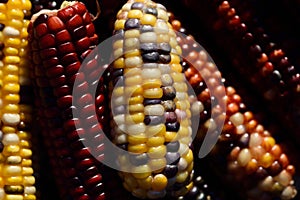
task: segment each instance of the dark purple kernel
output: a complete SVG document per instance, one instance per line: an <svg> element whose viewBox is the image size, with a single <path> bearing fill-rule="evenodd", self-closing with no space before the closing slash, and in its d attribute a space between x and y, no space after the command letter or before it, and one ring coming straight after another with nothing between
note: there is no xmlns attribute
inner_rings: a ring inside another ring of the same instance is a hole
<svg viewBox="0 0 300 200"><path fill-rule="evenodd" d="M6 194L23 194L24 192L24 187L22 186L4 185L4 190Z"/></svg>
<svg viewBox="0 0 300 200"><path fill-rule="evenodd" d="M178 121L177 120L177 116L175 112L165 112L165 115L164 113L166 120L166 122L171 123Z"/></svg>
<svg viewBox="0 0 300 200"><path fill-rule="evenodd" d="M174 87L172 86L164 86L166 87L162 87L163 92L163 96L162 99L165 100L173 100L176 96L176 91Z"/></svg>
<svg viewBox="0 0 300 200"><path fill-rule="evenodd" d="M139 9L140 10L144 8L144 4L140 2L136 2L131 5L131 9Z"/></svg>
<svg viewBox="0 0 300 200"><path fill-rule="evenodd" d="M179 148L180 145L178 141L174 141L176 142L170 142L166 144L167 150L167 152L176 152L180 149Z"/></svg>
<svg viewBox="0 0 300 200"><path fill-rule="evenodd" d="M178 171L178 167L175 165L166 165L163 172L166 176L167 178L171 178L175 176L176 175Z"/></svg>
<svg viewBox="0 0 300 200"><path fill-rule="evenodd" d="M125 23L125 30L134 29L136 29L140 27L140 23L138 19L127 19Z"/></svg>
<svg viewBox="0 0 300 200"><path fill-rule="evenodd" d="M171 60L171 56L169 55L160 54L159 57L159 63L166 64L168 64Z"/></svg>
<svg viewBox="0 0 300 200"><path fill-rule="evenodd" d="M149 99L145 98L143 102L144 106L150 105L161 104L162 100L161 102L161 99Z"/></svg>
<svg viewBox="0 0 300 200"><path fill-rule="evenodd" d="M122 76L123 74L123 69L114 69L112 73L112 78L114 79L119 76Z"/></svg>
<svg viewBox="0 0 300 200"><path fill-rule="evenodd" d="M177 132L178 131L180 127L180 123L179 122L175 122L173 123L168 123L164 124L166 125L166 130L168 131Z"/></svg>
<svg viewBox="0 0 300 200"><path fill-rule="evenodd" d="M171 51L171 47L169 43L159 43L158 46L158 52L161 54L169 54Z"/></svg>
<svg viewBox="0 0 300 200"><path fill-rule="evenodd" d="M33 23L33 24L35 27L40 24L42 23L46 23L48 19L49 16L46 14L42 14L40 15L39 15Z"/></svg>
<svg viewBox="0 0 300 200"><path fill-rule="evenodd" d="M158 52L152 52L150 53L146 53L142 54L142 58L144 63L157 63L159 60L159 56Z"/></svg>
<svg viewBox="0 0 300 200"><path fill-rule="evenodd" d="M147 125L157 125L163 123L165 123L165 119L164 116L158 116L146 115L144 119L144 123Z"/></svg>
<svg viewBox="0 0 300 200"><path fill-rule="evenodd" d="M144 12L148 14L153 14L151 15L157 16L158 14L157 9L150 7L148 7L144 9Z"/></svg>
<svg viewBox="0 0 300 200"><path fill-rule="evenodd" d="M141 43L140 45L140 49L142 53L147 53L155 51L157 51L157 47L156 43Z"/></svg>
<svg viewBox="0 0 300 200"><path fill-rule="evenodd" d="M140 31L141 33L148 32L153 32L154 30L154 28L152 26L148 25L143 25L142 27L141 25Z"/></svg>
<svg viewBox="0 0 300 200"><path fill-rule="evenodd" d="M3 30L5 26L3 23L0 23L0 31L4 31Z"/></svg>

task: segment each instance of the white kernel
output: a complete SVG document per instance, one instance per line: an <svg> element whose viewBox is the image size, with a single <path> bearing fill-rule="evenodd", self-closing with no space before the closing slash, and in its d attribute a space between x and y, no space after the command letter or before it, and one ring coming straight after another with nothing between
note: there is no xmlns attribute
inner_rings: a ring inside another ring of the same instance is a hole
<svg viewBox="0 0 300 200"><path fill-rule="evenodd" d="M156 43L157 39L157 37L156 33L152 32L144 32L146 33L142 33L140 36L140 42L143 43Z"/></svg>
<svg viewBox="0 0 300 200"><path fill-rule="evenodd" d="M246 148L242 150L241 151L238 156L237 160L240 166L244 166L242 167L246 166L251 159L252 157L250 152L249 149Z"/></svg>
<svg viewBox="0 0 300 200"><path fill-rule="evenodd" d="M24 189L24 193L27 194L35 194L36 192L36 188L33 186L25 186Z"/></svg>
<svg viewBox="0 0 300 200"><path fill-rule="evenodd" d="M19 142L19 138L17 134L13 133L6 133L8 134L4 134L3 139L3 141L2 141L4 145L17 145Z"/></svg>
<svg viewBox="0 0 300 200"><path fill-rule="evenodd" d="M253 147L259 146L262 142L262 138L258 133L255 133L251 134L249 142L249 146L250 148Z"/></svg>
<svg viewBox="0 0 300 200"><path fill-rule="evenodd" d="M157 105L149 105L144 107L144 114L147 115L153 115L160 116L164 115L164 111L165 111L163 106L159 104L155 104Z"/></svg>
<svg viewBox="0 0 300 200"><path fill-rule="evenodd" d="M143 69L141 74L143 79L148 79L159 78L161 75L161 71L157 68L145 68L147 69Z"/></svg>
<svg viewBox="0 0 300 200"><path fill-rule="evenodd" d="M234 114L228 119L235 125L233 126L238 126L243 124L244 122L244 117L242 113L238 112Z"/></svg>
<svg viewBox="0 0 300 200"><path fill-rule="evenodd" d="M19 114L11 113L4 113L2 117L2 122L7 125L15 126L19 124L20 122L20 116Z"/></svg>
<svg viewBox="0 0 300 200"><path fill-rule="evenodd" d="M8 26L6 26L3 31L3 34L8 37L19 37L20 35L20 31L12 27Z"/></svg>

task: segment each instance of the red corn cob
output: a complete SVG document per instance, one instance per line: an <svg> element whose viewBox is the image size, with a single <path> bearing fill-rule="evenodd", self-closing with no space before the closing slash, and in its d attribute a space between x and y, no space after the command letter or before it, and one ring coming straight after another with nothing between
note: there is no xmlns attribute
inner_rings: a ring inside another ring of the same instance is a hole
<svg viewBox="0 0 300 200"><path fill-rule="evenodd" d="M290 164L287 155L283 153L281 147L275 140L268 131L253 118L253 114L249 111L245 111L245 107L240 96L235 91L233 87L226 87L226 100L227 108L225 123L220 137L220 141L225 141L235 146L226 151L230 153L227 159L227 178L232 181L236 181L240 184L239 188L246 192L241 196L248 199L270 199L277 196L283 199L290 199L294 198L297 192L293 186L294 182L292 178L295 172L294 166ZM205 109L210 108L210 91L206 87L201 74L205 74L210 79L205 84L211 84L216 80L220 79L221 74L213 63L207 61L207 54L203 51L199 51L199 46L195 45L192 35L185 38L177 38L182 47L183 53L187 60L193 60L194 67L187 63L185 74L187 79L195 90L199 100L203 102ZM207 129L213 123L218 123L217 121L211 122L209 115L205 117L204 110L200 113L201 121L206 121L201 126L199 134ZM172 25L179 31L181 27L180 22L173 20ZM217 96L221 90L220 86L216 85L213 90ZM216 106L210 110L206 110L206 112L220 112ZM221 153L218 149L220 145L215 148L215 153ZM200 135L197 137L201 138L204 137Z"/></svg>
<svg viewBox="0 0 300 200"><path fill-rule="evenodd" d="M45 86L53 96L49 103L54 107L48 109L46 113L51 116L52 120L46 124L52 128L45 134L54 137L54 144L58 150L54 156L59 159L59 167L64 168L63 173L64 177L61 181L70 183L68 195L72 196L73 199L104 199L102 176L100 172L101 166L97 160L92 156L90 152L97 153L97 159L103 159L103 149L101 129L103 124L98 122L97 116L92 114L95 107L92 96L88 90L89 86L96 83L94 77L91 77L98 66L98 60L99 56L96 54L91 55L92 59L87 64L89 70L84 72L78 72L83 60L93 49L98 42L98 38L95 32L91 17L84 4L79 2L75 2L70 4L63 4L61 9L57 11L41 11L33 16L32 21L32 32L34 40L33 44L33 61L36 57L41 58L40 62L36 62L35 71L39 71L43 75ZM73 118L73 112L79 112L81 118ZM90 146L85 146L85 141L94 141ZM79 98L73 99L72 90ZM44 86L39 83L39 79L35 79L39 87ZM42 101L47 101L50 99L46 99L42 95ZM73 107L72 100L77 101ZM87 123L90 128L86 128Z"/></svg>

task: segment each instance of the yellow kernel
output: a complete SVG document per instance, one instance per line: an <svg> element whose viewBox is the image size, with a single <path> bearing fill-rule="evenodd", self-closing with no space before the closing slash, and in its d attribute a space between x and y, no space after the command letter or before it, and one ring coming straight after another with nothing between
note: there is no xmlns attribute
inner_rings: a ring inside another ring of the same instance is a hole
<svg viewBox="0 0 300 200"><path fill-rule="evenodd" d="M188 102L184 101L176 101L175 105L176 103L176 108L182 110L187 110L188 108Z"/></svg>
<svg viewBox="0 0 300 200"><path fill-rule="evenodd" d="M153 147L163 145L165 141L165 138L162 136L151 136L153 137L149 137L146 143L148 145L146 146Z"/></svg>
<svg viewBox="0 0 300 200"><path fill-rule="evenodd" d="M186 137L190 136L189 131L187 127L188 126L183 126L182 123L178 131L178 135L181 137Z"/></svg>
<svg viewBox="0 0 300 200"><path fill-rule="evenodd" d="M4 82L8 82L13 83L13 82L18 83L19 81L19 77L17 75L9 74L5 76L3 80Z"/></svg>
<svg viewBox="0 0 300 200"><path fill-rule="evenodd" d="M193 153L191 149L190 148L188 152L184 157L188 164L190 164L193 160Z"/></svg>
<svg viewBox="0 0 300 200"><path fill-rule="evenodd" d="M10 9L9 11L8 9L7 15L11 16L9 17L12 18L22 20L24 17L24 13L19 9Z"/></svg>
<svg viewBox="0 0 300 200"><path fill-rule="evenodd" d="M192 180L186 187L186 188L189 192L193 187L194 185Z"/></svg>
<svg viewBox="0 0 300 200"><path fill-rule="evenodd" d="M20 57L18 56L7 56L2 60L7 64L19 64L20 60Z"/></svg>
<svg viewBox="0 0 300 200"><path fill-rule="evenodd" d="M115 25L114 26L115 30L119 30L124 29L125 21L126 20L121 19L120 20L116 20Z"/></svg>
<svg viewBox="0 0 300 200"><path fill-rule="evenodd" d="M142 17L143 15L142 11L141 10L133 9L134 10L130 10L128 13L127 17L130 18L137 18L138 19Z"/></svg>
<svg viewBox="0 0 300 200"><path fill-rule="evenodd" d="M143 81L142 85L144 89L159 88L160 88L162 84L161 79L147 79Z"/></svg>
<svg viewBox="0 0 300 200"><path fill-rule="evenodd" d="M154 15L150 14L144 14L140 19L141 24L145 25L149 25L154 26L156 22L156 17Z"/></svg>
<svg viewBox="0 0 300 200"><path fill-rule="evenodd" d="M14 104L18 104L20 100L20 98L19 94L8 94L4 96L4 101Z"/></svg>
<svg viewBox="0 0 300 200"><path fill-rule="evenodd" d="M260 162L259 163L265 168L267 168L271 166L274 160L273 155L268 152L266 153L260 158Z"/></svg>
<svg viewBox="0 0 300 200"><path fill-rule="evenodd" d="M275 139L272 137L268 136L263 138L262 147L267 151L271 150L271 149L276 143Z"/></svg>
<svg viewBox="0 0 300 200"><path fill-rule="evenodd" d="M21 140L25 140L29 138L30 138L30 134L28 132L24 131L18 131L18 135ZM29 146L30 148L30 145L26 144L28 148ZM25 143L22 144L25 145Z"/></svg>
<svg viewBox="0 0 300 200"><path fill-rule="evenodd" d="M124 53L124 57L127 58L133 57L136 56L140 56L141 54L140 50L138 49L133 49L131 50L126 50Z"/></svg>
<svg viewBox="0 0 300 200"><path fill-rule="evenodd" d="M157 99L162 97L163 93L162 89L160 88L150 88L152 89L148 89L144 90L143 96L145 97L143 98L147 98L152 99L150 98L154 99L157 98Z"/></svg>
<svg viewBox="0 0 300 200"><path fill-rule="evenodd" d="M187 172L190 174L194 168L194 162L192 162L188 165L187 170Z"/></svg>
<svg viewBox="0 0 300 200"><path fill-rule="evenodd" d="M31 157L32 153L33 152L29 149L22 149L20 150L20 154L23 158L27 158Z"/></svg>
<svg viewBox="0 0 300 200"><path fill-rule="evenodd" d="M182 72L182 68L181 64L170 64L171 68L172 71L180 73Z"/></svg>
<svg viewBox="0 0 300 200"><path fill-rule="evenodd" d="M143 89L141 85L132 85L134 86L125 87L125 95L128 96L139 96L143 94Z"/></svg>
<svg viewBox="0 0 300 200"><path fill-rule="evenodd" d="M148 150L148 156L151 158L163 158L165 155L167 151L167 150L165 145L159 145L161 146L150 147Z"/></svg>
<svg viewBox="0 0 300 200"><path fill-rule="evenodd" d="M187 92L188 88L187 89L187 84L184 82L174 82L173 87L175 88L176 92Z"/></svg>
<svg viewBox="0 0 300 200"><path fill-rule="evenodd" d="M12 133L16 132L16 128L15 127L7 126L3 126L2 128L2 132L5 133Z"/></svg>
<svg viewBox="0 0 300 200"><path fill-rule="evenodd" d="M136 29L130 29L132 30L128 30L124 33L124 37L127 38L138 38L140 35L140 31Z"/></svg>
<svg viewBox="0 0 300 200"><path fill-rule="evenodd" d="M132 105L139 104L143 103L144 97L140 95L138 96L137 96L129 98L129 105Z"/></svg>
<svg viewBox="0 0 300 200"><path fill-rule="evenodd" d="M22 175L27 175L25 176L32 175L33 174L33 170L32 167L22 167Z"/></svg>
<svg viewBox="0 0 300 200"><path fill-rule="evenodd" d="M5 46L11 46L17 48L20 46L21 42L22 41L18 38L7 38L5 41Z"/></svg>
<svg viewBox="0 0 300 200"><path fill-rule="evenodd" d="M113 49L123 48L123 40L118 40L114 42L113 45Z"/></svg>
<svg viewBox="0 0 300 200"><path fill-rule="evenodd" d="M128 107L129 113L142 112L144 111L144 105L142 104L138 104L134 105L129 105ZM139 93L138 95L140 95Z"/></svg>
<svg viewBox="0 0 300 200"><path fill-rule="evenodd" d="M21 140L19 145L24 148L30 148L31 147L29 142L26 140ZM21 139L21 138L20 137L20 139ZM21 149L21 151L22 151L22 150Z"/></svg>
<svg viewBox="0 0 300 200"><path fill-rule="evenodd" d="M30 159L24 159L26 158L22 159L22 161L21 165L24 167L28 167L32 166L32 160Z"/></svg>
<svg viewBox="0 0 300 200"><path fill-rule="evenodd" d="M4 52L6 56L17 56L19 52L17 48L9 47L8 47L4 49Z"/></svg>
<svg viewBox="0 0 300 200"><path fill-rule="evenodd" d="M21 0L11 0L7 2L7 8L9 9L18 8L22 8L22 4Z"/></svg>
<svg viewBox="0 0 300 200"><path fill-rule="evenodd" d="M177 55L173 53L169 54L171 55L171 59L170 64L179 64L180 62L180 57Z"/></svg>
<svg viewBox="0 0 300 200"><path fill-rule="evenodd" d="M187 178L189 173L187 172L189 171L181 171L183 172L178 172L177 176L176 177L176 182L180 183L184 182Z"/></svg>
<svg viewBox="0 0 300 200"><path fill-rule="evenodd" d="M169 142L176 141L177 137L177 133L176 132L172 132L168 131L165 133L165 142Z"/></svg>
<svg viewBox="0 0 300 200"><path fill-rule="evenodd" d="M144 143L140 144L132 145L130 143L128 146L128 151L134 153L143 153L147 152L148 148L146 144Z"/></svg>
<svg viewBox="0 0 300 200"><path fill-rule="evenodd" d="M134 167L132 170L132 174L135 178L142 179L146 178L151 175L151 167L150 169L149 165L141 165Z"/></svg>
<svg viewBox="0 0 300 200"><path fill-rule="evenodd" d="M35 177L33 176L24 176L23 179L23 184L27 186L28 185L34 185L35 183Z"/></svg>
<svg viewBox="0 0 300 200"><path fill-rule="evenodd" d="M141 179L137 179L137 182L140 188L147 190L148 190L150 189L152 184L153 178L152 176L148 176L148 177Z"/></svg>
<svg viewBox="0 0 300 200"><path fill-rule="evenodd" d="M112 94L112 96L120 96L124 95L124 87L114 87Z"/></svg>
<svg viewBox="0 0 300 200"><path fill-rule="evenodd" d="M25 194L24 196L24 200L36 200L36 196L32 194Z"/></svg>
<svg viewBox="0 0 300 200"><path fill-rule="evenodd" d="M131 123L129 124L134 123L142 123L144 120L145 115L142 113L134 113L136 114L126 115L125 120L126 123Z"/></svg>
<svg viewBox="0 0 300 200"><path fill-rule="evenodd" d="M31 1L27 0L22 0L22 9L25 10L31 10L32 6ZM28 26L28 25L29 24L25 25ZM27 19L26 21L28 21Z"/></svg>
<svg viewBox="0 0 300 200"><path fill-rule="evenodd" d="M5 65L3 69L4 72L11 73L11 74L14 73L18 74L19 73L19 69L17 65L9 64L7 65Z"/></svg>
<svg viewBox="0 0 300 200"><path fill-rule="evenodd" d="M6 194L5 199L8 200L23 200L23 195L18 195L10 194Z"/></svg>
<svg viewBox="0 0 300 200"><path fill-rule="evenodd" d="M163 124L160 124L152 126L147 126L147 135L148 137L155 136L165 136L166 132L166 126Z"/></svg>
<svg viewBox="0 0 300 200"><path fill-rule="evenodd" d="M10 176L6 178L6 184L13 185L18 185L22 184L23 180L22 176Z"/></svg>
<svg viewBox="0 0 300 200"><path fill-rule="evenodd" d="M153 171L153 173L158 173L162 172L167 164L166 158L159 158L155 159L150 159L149 161L149 165Z"/></svg>
<svg viewBox="0 0 300 200"><path fill-rule="evenodd" d="M0 22L7 21L6 15L4 13L0 12Z"/></svg>
<svg viewBox="0 0 300 200"><path fill-rule="evenodd" d="M8 84L4 84L3 90L6 92L11 93L18 93L20 89L20 85L17 83L6 83Z"/></svg>
<svg viewBox="0 0 300 200"><path fill-rule="evenodd" d="M11 154L18 153L20 151L20 147L17 145L7 145L9 146L5 146L2 153L5 155L7 155L7 156Z"/></svg>
<svg viewBox="0 0 300 200"><path fill-rule="evenodd" d="M178 45L176 45L175 49L178 55L182 55L182 50L180 46Z"/></svg>
<svg viewBox="0 0 300 200"><path fill-rule="evenodd" d="M133 136L129 135L128 136L127 141L128 139L129 144L133 145L145 143L147 140L148 138L144 135L146 134L140 134L138 135Z"/></svg>
<svg viewBox="0 0 300 200"><path fill-rule="evenodd" d="M162 174L158 174L154 176L153 179L152 185L152 189L156 191L160 191L166 188L168 181L168 179Z"/></svg>
<svg viewBox="0 0 300 200"><path fill-rule="evenodd" d="M20 111L19 106L15 104L10 104L6 105L3 109L3 112L10 113L19 113Z"/></svg>

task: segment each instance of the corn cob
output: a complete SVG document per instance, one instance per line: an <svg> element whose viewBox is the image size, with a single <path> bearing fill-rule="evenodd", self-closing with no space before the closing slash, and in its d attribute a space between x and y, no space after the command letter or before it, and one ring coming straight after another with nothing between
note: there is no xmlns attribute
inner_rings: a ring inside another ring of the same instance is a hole
<svg viewBox="0 0 300 200"><path fill-rule="evenodd" d="M213 153L221 154L227 156L227 177L229 181L237 181L243 191L247 191L241 198L254 199L269 199L279 197L282 199L291 199L295 197L297 193L294 184L293 176L295 172L295 168L289 161L287 155L283 152L281 147L267 130L254 119L252 112L246 110L241 98L236 92L234 87L226 86L226 100L227 108L225 124L220 137L220 143L226 141L227 147L226 153L218 151L220 144L216 147ZM205 74L210 79L207 84L219 79L221 75L214 64L207 60L207 55L204 51L200 51L198 45L194 43L193 37L191 35L186 38L177 38L183 50L183 54L187 60L193 60L193 67L190 63L185 63L186 67L185 74L187 79L195 90L199 100L204 103L204 108L200 114L200 121L205 121L199 131L198 139L204 137L200 134L214 123L218 123L210 121L210 116L203 113L219 112L217 107L210 109L210 92L205 86L204 80L200 74ZM177 20L173 20L171 23L176 30L186 30L181 28L181 23ZM220 86L213 87L216 95L220 90Z"/></svg>
<svg viewBox="0 0 300 200"><path fill-rule="evenodd" d="M31 134L30 129L26 129L31 122L30 105L23 101L20 101L20 88L28 83L26 70L28 69L27 52L27 48L28 44L27 39L27 28L29 21L24 19L31 8L31 1L24 1L13 0L0 3L0 12L1 10L0 21L1 27L0 39L4 46L2 53L1 64L1 134L3 149L1 149L0 176L0 199L26 199L31 200L36 199L35 179L33 175L33 171L31 158L32 154L31 147Z"/></svg>
<svg viewBox="0 0 300 200"><path fill-rule="evenodd" d="M97 43L98 38L94 31L94 27L91 21L91 17L83 3L77 2L69 4L64 2L61 9L52 11L42 10L34 15L32 19L32 38L34 38L32 48L34 51L33 61L36 60L35 71L44 75L41 79L36 79L37 86L49 89L49 93L53 94L52 99L55 102L50 102L51 107L46 111L53 119L46 125L52 128L53 132L45 133L53 136L55 140L54 145L59 149L53 157L59 159L61 169L66 168L63 172L65 182L67 179L70 184L68 194L74 199L84 199L88 198L97 199L104 199L102 179L98 163L89 151L97 151L98 155L97 159L102 159L103 155L102 135L98 133L101 128L102 124L98 124L97 116L91 115L91 111L95 108L92 95L88 92L88 86L96 83L90 81L90 77L98 66L97 54L88 64L91 71L83 73L78 71L84 58L90 53ZM77 107L72 106L72 88L76 94L81 94L80 99L76 99L77 103ZM92 139L99 145L95 146L84 146L83 141ZM73 110L77 110L85 118L81 119L73 118ZM91 129L84 129L82 124L90 124ZM46 96L42 96L42 100L49 104ZM81 80L78 84L74 85L75 78Z"/></svg>
<svg viewBox="0 0 300 200"><path fill-rule="evenodd" d="M233 48L232 55L237 55L236 64L236 69L246 77L248 81L257 86L259 92L266 101L270 103L270 109L291 131L293 137L298 140L297 134L299 130L298 122L300 77L299 72L292 64L285 51L277 46L274 42L270 41L269 37L261 27L257 28L253 25L251 26L251 20L253 19L248 10L244 16L240 17L237 13L238 11L227 1L223 1L218 8L219 19L215 24L216 30L224 29L234 34L234 41L239 41L244 45L239 45L244 50L237 53ZM282 104L281 108L274 109L275 105ZM248 74L253 74L250 80ZM251 55L246 58L244 61L245 55ZM239 65L244 65L244 68L240 68ZM250 32L252 27L255 31Z"/></svg>
<svg viewBox="0 0 300 200"><path fill-rule="evenodd" d="M189 146L191 142L190 106L187 93L187 88L182 70L180 54L181 50L176 41L175 34L169 24L166 9L163 5L147 1L128 1L117 14L114 34L118 34L119 39L114 42L114 58L111 87L113 87L111 108L114 115L111 123L113 140L116 145L130 153L130 155L119 155L118 159L121 169L120 175L123 180L124 187L138 198L162 198L166 196L178 197L184 195L193 188L193 153ZM124 113L127 108L130 113Z"/></svg>

